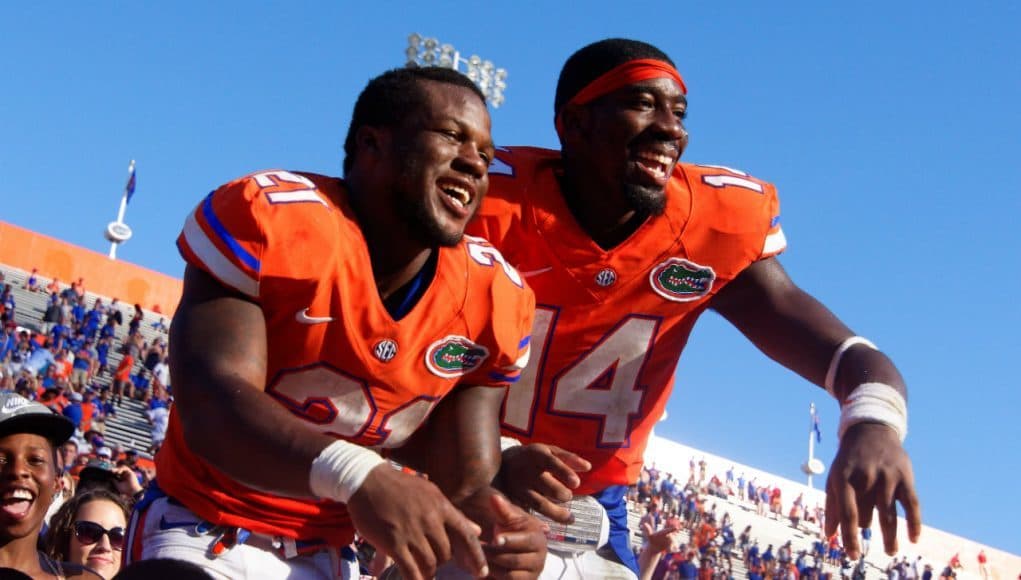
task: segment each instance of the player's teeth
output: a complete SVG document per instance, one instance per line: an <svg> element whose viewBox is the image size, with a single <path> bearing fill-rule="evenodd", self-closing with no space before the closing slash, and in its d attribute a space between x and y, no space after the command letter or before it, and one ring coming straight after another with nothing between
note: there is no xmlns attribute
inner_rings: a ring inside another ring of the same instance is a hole
<svg viewBox="0 0 1021 580"><path fill-rule="evenodd" d="M464 189L457 187L448 187L443 190L448 196L457 201L463 206L470 202L470 194Z"/></svg>

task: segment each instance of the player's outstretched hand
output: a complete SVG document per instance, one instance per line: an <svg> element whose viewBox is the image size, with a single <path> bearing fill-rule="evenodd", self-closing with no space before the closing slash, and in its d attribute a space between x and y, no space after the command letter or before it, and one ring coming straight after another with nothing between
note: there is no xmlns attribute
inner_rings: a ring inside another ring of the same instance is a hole
<svg viewBox="0 0 1021 580"><path fill-rule="evenodd" d="M678 551L683 539L680 531L675 526L667 526L658 531L654 531L651 524L647 523L642 523L641 527L648 541L645 549L654 554L659 554Z"/></svg>
<svg viewBox="0 0 1021 580"><path fill-rule="evenodd" d="M909 541L917 543L921 530L920 504L916 495L912 465L895 431L888 426L876 423L860 423L849 428L842 439L840 447L831 467L826 487L827 496L826 503L825 533L830 536L840 527L844 546L853 561L861 556L858 528L871 526L873 509L877 510L886 553L892 556L897 552L897 501L904 508Z"/></svg>
<svg viewBox="0 0 1021 580"><path fill-rule="evenodd" d="M482 529L451 504L436 485L423 478L396 470L387 464L381 464L372 470L364 482L346 505L357 530L368 542L394 559L404 580L425 580L433 577L439 565L452 559L464 570L475 577L486 577L489 571L479 538Z"/></svg>
<svg viewBox="0 0 1021 580"><path fill-rule="evenodd" d="M500 479L502 491L517 505L534 510L556 522L570 523L574 520L569 508L565 504L573 498L572 490L580 486L580 479L576 473L591 470L591 464L580 456L552 445L533 443L527 445L511 447L503 452Z"/></svg>
<svg viewBox="0 0 1021 580"><path fill-rule="evenodd" d="M490 502L495 521L492 532L492 537L484 549L488 560L492 578L513 580L537 578L544 566L546 557L546 549L545 526L537 519L511 503L508 499L497 493L493 493Z"/></svg>

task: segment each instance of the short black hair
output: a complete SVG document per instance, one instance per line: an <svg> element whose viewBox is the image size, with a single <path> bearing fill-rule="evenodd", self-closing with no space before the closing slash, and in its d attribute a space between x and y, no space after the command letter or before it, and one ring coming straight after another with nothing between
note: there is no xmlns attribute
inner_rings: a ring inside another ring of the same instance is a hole
<svg viewBox="0 0 1021 580"><path fill-rule="evenodd" d="M353 164L356 152L356 136L359 129L363 126L391 127L399 125L409 115L417 110L424 102L424 93L421 89L421 81L432 81L464 87L474 92L485 105L486 97L475 83L459 72L449 68L433 67L410 67L390 70L372 79L361 93L357 99L344 145L345 156L343 164L344 174L348 173Z"/></svg>
<svg viewBox="0 0 1021 580"><path fill-rule="evenodd" d="M643 59L654 59L664 61L675 67L673 62L663 51L647 43L635 40L616 38L611 38L592 43L575 52L564 64L558 80L554 106L554 114L558 116L563 106L585 87L597 78L614 68L629 61Z"/></svg>

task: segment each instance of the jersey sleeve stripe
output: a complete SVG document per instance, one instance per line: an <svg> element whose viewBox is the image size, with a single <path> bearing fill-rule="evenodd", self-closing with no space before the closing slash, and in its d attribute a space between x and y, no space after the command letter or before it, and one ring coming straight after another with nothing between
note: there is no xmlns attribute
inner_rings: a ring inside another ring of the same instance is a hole
<svg viewBox="0 0 1021 580"><path fill-rule="evenodd" d="M515 361L514 365L518 370L523 369L527 366L530 356L530 347L526 347L524 351L520 354L518 359Z"/></svg>
<svg viewBox="0 0 1021 580"><path fill-rule="evenodd" d="M309 202L316 202L328 207L326 202L322 199L316 191L310 190L303 190L283 192L273 192L265 194L268 200L271 204Z"/></svg>
<svg viewBox="0 0 1021 580"><path fill-rule="evenodd" d="M778 227L766 236L762 250L762 256L767 257L778 254L786 248L787 244L785 236L782 230Z"/></svg>
<svg viewBox="0 0 1021 580"><path fill-rule="evenodd" d="M258 281L244 272L226 258L207 236L198 223L193 212L186 221L182 234L186 248L200 263L195 265L200 266L223 283L249 296L257 297L259 292Z"/></svg>
<svg viewBox="0 0 1021 580"><path fill-rule="evenodd" d="M257 274L260 272L260 261L243 248L220 221L213 210L212 203L212 193L203 200L202 209L203 216L207 223L223 244L227 246L238 260Z"/></svg>
<svg viewBox="0 0 1021 580"><path fill-rule="evenodd" d="M516 373L503 373L496 371L491 371L489 374L489 378L495 381L505 383L515 383L520 379L521 375L520 371Z"/></svg>

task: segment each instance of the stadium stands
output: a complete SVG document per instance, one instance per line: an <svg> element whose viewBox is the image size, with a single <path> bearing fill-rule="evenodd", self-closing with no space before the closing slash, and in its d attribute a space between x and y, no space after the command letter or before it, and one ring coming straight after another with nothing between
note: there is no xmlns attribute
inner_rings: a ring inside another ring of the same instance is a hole
<svg viewBox="0 0 1021 580"><path fill-rule="evenodd" d="M107 422L105 438L110 445L119 445L124 450L135 449L144 457L150 457L151 436L150 425L145 415L146 407L142 402L125 400L117 410L117 417ZM29 273L23 270L0 264L0 271L11 286L17 304L15 319L19 326L38 332L43 329L43 319L49 297L46 292L30 292L24 289ZM150 343L155 340L166 340L166 333L157 328L160 321L165 320L166 315L143 310L144 316L139 328L145 342ZM116 368L122 357L119 351L126 337L127 329L125 323L117 332L109 356L110 369ZM96 295L86 291L86 303L91 306L98 297L106 304L110 304L112 297ZM95 382L102 386L109 386L113 375L108 373L97 377ZM136 361L132 374L141 371L141 361ZM43 287L50 283L50 278L39 276ZM122 309L125 315L129 314L128 309Z"/></svg>

